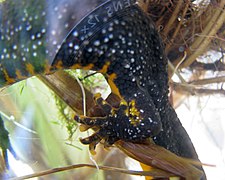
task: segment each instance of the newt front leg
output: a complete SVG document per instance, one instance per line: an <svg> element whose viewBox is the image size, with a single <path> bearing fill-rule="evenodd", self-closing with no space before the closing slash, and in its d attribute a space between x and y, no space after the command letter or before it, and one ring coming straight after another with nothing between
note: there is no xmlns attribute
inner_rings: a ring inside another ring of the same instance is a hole
<svg viewBox="0 0 225 180"><path fill-rule="evenodd" d="M90 117L76 116L75 119L79 122L95 128L97 132L91 136L82 140L83 143L90 144L92 150L103 138L105 141L105 146L112 145L115 141L120 140L135 142L141 142L148 138L156 135L162 130L161 115L160 115L162 108L157 107L162 98L166 99L168 90L167 79L166 59L164 57L163 46L158 33L150 18L142 11L133 0L133 4L123 4L119 10L112 14L108 14L108 8L113 6L118 3L121 5L122 1L112 0L102 6L94 11L80 22L71 32L65 40L58 52L53 63L53 69L63 68L67 67L77 69L93 70L103 74L107 81L113 93L117 95L120 103L119 107L115 107L105 101L100 97L96 98L96 103L105 113L105 117ZM94 17L98 15L98 23L87 31L82 31L82 28L88 24L90 18ZM154 96L156 92L158 97Z"/></svg>
<svg viewBox="0 0 225 180"><path fill-rule="evenodd" d="M107 101L103 100L101 96L96 97L95 100L96 104L101 108L105 115L104 117L95 117L75 116L75 120L80 123L99 129L97 132L90 136L81 140L82 143L86 144L90 144L90 150L92 151L95 147L102 139L105 141L104 144L106 147L114 144L117 140L121 140L135 142L142 142L147 138L154 135L158 134L161 129L161 124L160 117L151 99L146 99L143 93L139 92L130 97L129 101L121 100L119 106L120 107L114 107L110 105ZM145 106L142 105L145 104Z"/></svg>

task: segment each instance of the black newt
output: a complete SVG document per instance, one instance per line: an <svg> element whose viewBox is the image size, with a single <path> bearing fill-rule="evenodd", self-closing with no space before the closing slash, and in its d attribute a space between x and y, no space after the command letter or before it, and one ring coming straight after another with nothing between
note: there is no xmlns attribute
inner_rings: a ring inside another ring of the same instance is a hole
<svg viewBox="0 0 225 180"><path fill-rule="evenodd" d="M44 73L45 67L50 66L50 72L66 68L94 70L103 74L107 80L113 93L117 95L120 99L120 104L118 108L113 107L99 96L96 96L96 102L105 112L106 117L90 117L76 116L75 119L79 122L92 126L97 126L99 129L95 134L82 140L83 143L90 144L94 147L101 139L105 139L105 145L111 145L118 140L136 142L140 142L151 136L155 143L164 147L178 155L190 158L197 159L197 155L189 137L180 122L174 110L171 106L168 99L168 83L167 60L164 54L164 48L160 36L151 20L138 6L135 0L111 0L103 4L88 15L77 24L64 41L57 53L53 62L45 64L42 62L41 71L35 71L37 62L22 61L20 67L15 68L2 59L0 63L0 86L13 83L17 81L39 73Z"/></svg>
<svg viewBox="0 0 225 180"><path fill-rule="evenodd" d="M177 154L185 157L197 159L197 155L190 139L180 122L174 110L169 103L168 94L168 83L167 60L164 54L164 49L162 41L152 21L139 7L135 1L110 1L84 18L71 32L65 40L58 52L53 63L53 69L64 68L81 68L94 70L103 74L107 80L113 93L121 98L120 107L114 108L98 95L95 102L105 111L105 117L93 117L75 116L76 121L91 126L96 126L100 129L94 134L89 137L82 139L83 143L92 145L91 150L101 139L105 139L105 146L110 145L120 139L126 141L137 142L141 142L151 136L157 145L158 144Z"/></svg>
<svg viewBox="0 0 225 180"><path fill-rule="evenodd" d="M107 80L111 88L112 92L121 98L121 102L119 108L114 108L100 97L96 97L96 101L106 112L106 116L97 118L75 116L77 121L88 125L100 127L99 131L90 137L81 141L87 144L97 143L103 138L106 144L112 144L119 139L127 141L139 142L147 138L157 135L162 129L161 114L164 110L163 106L159 105L163 102L168 102L168 92L167 61L164 55L162 42L155 27L152 22L137 5L123 4L118 1L112 1L111 6L107 4L101 8L102 13L94 12L87 17L87 23L84 19L77 27L74 28L60 48L53 62L53 67L59 68L61 66L71 68L82 68L94 70L103 74ZM115 6L121 7L120 11L115 12ZM118 2L122 5L118 6ZM86 25L91 22L89 26Z"/></svg>

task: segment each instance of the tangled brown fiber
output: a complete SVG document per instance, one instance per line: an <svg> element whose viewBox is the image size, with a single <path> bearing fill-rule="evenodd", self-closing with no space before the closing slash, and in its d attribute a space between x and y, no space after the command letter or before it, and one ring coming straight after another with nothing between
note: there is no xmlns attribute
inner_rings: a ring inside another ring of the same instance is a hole
<svg viewBox="0 0 225 180"><path fill-rule="evenodd" d="M150 1L148 11L151 17L155 22L159 29L162 35L164 41L166 45L166 51L170 60L176 64L183 56L183 52L186 51L187 53L187 58L184 63L182 67L186 67L192 64L196 59L199 56L210 50L220 51L221 47L223 50L225 47L225 1L221 0L216 2L217 1L210 2L202 1L201 3L197 4L189 0L178 0L174 1L162 1L157 3L157 1Z"/></svg>
<svg viewBox="0 0 225 180"><path fill-rule="evenodd" d="M198 1L184 0L141 0L140 5L149 15L155 23L162 37L165 46L166 54L170 63L169 64L170 77L177 72L182 84L185 83L189 84L189 82L205 79L204 73L207 71L219 72L224 77L225 65L224 59L225 47L225 0L202 0ZM182 78L179 72L184 68L188 69L192 74L191 79ZM217 58L205 58L208 52L212 52L217 55ZM184 88L181 87L176 89L177 85L173 89L179 91L182 89L186 92L188 88ZM210 91L199 91L199 86L195 92L212 92ZM217 92L221 95L221 89ZM225 94L224 90L222 90L222 94ZM222 83L225 81L220 81L218 83ZM193 90L192 92L189 94L193 94Z"/></svg>

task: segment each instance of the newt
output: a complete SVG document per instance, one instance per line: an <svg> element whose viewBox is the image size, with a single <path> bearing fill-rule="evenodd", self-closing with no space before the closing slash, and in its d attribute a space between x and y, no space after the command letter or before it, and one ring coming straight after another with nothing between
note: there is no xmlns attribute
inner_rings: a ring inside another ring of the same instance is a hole
<svg viewBox="0 0 225 180"><path fill-rule="evenodd" d="M169 89L168 84L167 59L165 55L163 43L157 30L153 22L141 9L135 0L109 0L83 18L71 31L59 48L52 63L48 60L45 65L43 62L41 71L36 71L36 66L35 62L21 61L22 67L18 68L11 67L2 58L0 62L0 85L12 84L20 80L39 73L53 72L62 69L78 69L93 70L103 74L107 81L113 94L119 97L119 105L115 107L105 100L98 93L95 97L96 104L104 111L105 117L97 117L75 116L75 120L83 124L99 128L94 134L81 140L85 144L89 144L92 150L103 138L105 142L105 146L109 146L120 140L139 143L151 137L155 143L171 151L178 155L189 158L198 159L197 154L187 133L181 124L177 116L175 111L170 104L168 96Z"/></svg>
<svg viewBox="0 0 225 180"><path fill-rule="evenodd" d="M100 127L99 131L90 137L82 140L85 144L97 143L103 138L106 144L112 145L115 141L120 140L137 142L156 135L162 130L162 126L160 114L164 109L158 107L162 100L166 102L168 88L161 88L167 86L167 80L166 61L164 56L162 43L155 27L151 21L137 5L125 7L119 11L113 11L113 5L121 1L112 1L112 9L110 12L110 6L106 4L101 10L101 14L99 17L99 12L94 12L87 17L87 23L84 19L77 27L72 30L59 50L53 62L53 68L67 67L76 69L79 68L96 71L102 73L106 79L113 93L120 97L121 101L118 108L113 108L110 104L103 100L100 96L96 97L96 103L105 111L106 117L86 117L76 116L75 119L79 122L92 126L96 126ZM89 27L85 26L91 18L94 24Z"/></svg>
<svg viewBox="0 0 225 180"><path fill-rule="evenodd" d="M55 57L52 66L52 70L68 68L92 70L102 73L106 79L113 93L121 99L118 107L114 107L98 95L95 98L96 104L100 106L105 113L105 117L93 117L75 116L75 120L79 122L100 129L91 136L80 140L86 144L90 144L90 149L94 149L97 144L103 139L105 146L109 146L119 140L134 142L142 142L150 137L157 143L177 154L186 157L197 158L196 153L189 137L180 122L174 110L169 102L168 95L169 90L168 83L167 60L165 56L163 43L157 30L151 19L140 9L135 0L128 4L123 1L115 0L117 1L110 1L86 16L70 33L64 41ZM181 137L185 138L180 143L178 148L174 140ZM186 147L190 147L191 151L186 151Z"/></svg>

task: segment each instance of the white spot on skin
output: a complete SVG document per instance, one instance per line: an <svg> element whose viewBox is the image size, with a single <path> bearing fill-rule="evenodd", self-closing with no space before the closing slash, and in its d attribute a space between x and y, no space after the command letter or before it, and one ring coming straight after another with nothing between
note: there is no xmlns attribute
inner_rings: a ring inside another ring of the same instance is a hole
<svg viewBox="0 0 225 180"><path fill-rule="evenodd" d="M33 56L36 57L37 55L36 51L35 53L34 51Z"/></svg>
<svg viewBox="0 0 225 180"><path fill-rule="evenodd" d="M13 59L16 59L18 57L14 54L12 55Z"/></svg>
<svg viewBox="0 0 225 180"><path fill-rule="evenodd" d="M78 37L78 33L79 32L75 31L73 32L73 36Z"/></svg>
<svg viewBox="0 0 225 180"><path fill-rule="evenodd" d="M141 66L137 66L136 69L137 71L141 69Z"/></svg>
<svg viewBox="0 0 225 180"><path fill-rule="evenodd" d="M104 40L104 44L105 43L109 42L109 38L105 38Z"/></svg>
<svg viewBox="0 0 225 180"><path fill-rule="evenodd" d="M31 37L32 40L35 40L35 36L33 34Z"/></svg>
<svg viewBox="0 0 225 180"><path fill-rule="evenodd" d="M42 13L42 16L45 16L46 14L46 12L44 10Z"/></svg>
<svg viewBox="0 0 225 180"><path fill-rule="evenodd" d="M98 40L97 39L94 43L95 46L99 46L100 45L100 41Z"/></svg>
<svg viewBox="0 0 225 180"><path fill-rule="evenodd" d="M128 42L128 46L132 46L132 42Z"/></svg>
<svg viewBox="0 0 225 180"><path fill-rule="evenodd" d="M89 43L88 39L87 41L86 39L83 43L83 45L88 45Z"/></svg>
<svg viewBox="0 0 225 180"><path fill-rule="evenodd" d="M33 49L37 49L37 46L35 45L32 46Z"/></svg>
<svg viewBox="0 0 225 180"><path fill-rule="evenodd" d="M56 45L57 43L58 42L54 40L53 43L53 45Z"/></svg>
<svg viewBox="0 0 225 180"><path fill-rule="evenodd" d="M62 19L62 14L59 14L58 17L58 19Z"/></svg>
<svg viewBox="0 0 225 180"><path fill-rule="evenodd" d="M112 32L110 31L113 31L113 27L109 27L108 30L108 31Z"/></svg>
<svg viewBox="0 0 225 180"><path fill-rule="evenodd" d="M104 29L102 29L102 34L105 34L106 32L106 30Z"/></svg>
<svg viewBox="0 0 225 180"><path fill-rule="evenodd" d="M151 118L149 117L148 119L151 124L153 122Z"/></svg>
<svg viewBox="0 0 225 180"><path fill-rule="evenodd" d="M112 39L113 39L113 34L109 34L109 38Z"/></svg>
<svg viewBox="0 0 225 180"><path fill-rule="evenodd" d="M56 6L54 9L54 11L58 11L58 7Z"/></svg>
<svg viewBox="0 0 225 180"><path fill-rule="evenodd" d="M119 23L120 22L116 19L115 18L114 23L118 25Z"/></svg>
<svg viewBox="0 0 225 180"><path fill-rule="evenodd" d="M93 35L93 32L91 31L87 33L89 34L88 35L89 37Z"/></svg>
<svg viewBox="0 0 225 180"><path fill-rule="evenodd" d="M32 26L30 25L26 27L26 31L30 31L32 28Z"/></svg>
<svg viewBox="0 0 225 180"><path fill-rule="evenodd" d="M69 47L73 47L73 43L71 43L73 42L69 43Z"/></svg>
<svg viewBox="0 0 225 180"><path fill-rule="evenodd" d="M74 47L75 50L78 50L79 48L78 44L77 46L76 44Z"/></svg>
<svg viewBox="0 0 225 180"><path fill-rule="evenodd" d="M127 24L123 21L122 20L121 25L125 26Z"/></svg>
<svg viewBox="0 0 225 180"><path fill-rule="evenodd" d="M56 31L54 30L52 30L51 34L54 35L56 35Z"/></svg>
<svg viewBox="0 0 225 180"><path fill-rule="evenodd" d="M43 33L46 33L46 29L42 29L41 32L41 33L45 34Z"/></svg>
<svg viewBox="0 0 225 180"><path fill-rule="evenodd" d="M37 38L41 38L41 33L38 33L36 36Z"/></svg>
<svg viewBox="0 0 225 180"><path fill-rule="evenodd" d="M17 49L17 45L14 45L13 48L15 51Z"/></svg>
<svg viewBox="0 0 225 180"><path fill-rule="evenodd" d="M85 38L86 37L82 36L79 38L83 41Z"/></svg>
<svg viewBox="0 0 225 180"><path fill-rule="evenodd" d="M92 53L91 52L94 50L92 48L88 48L88 52Z"/></svg>

